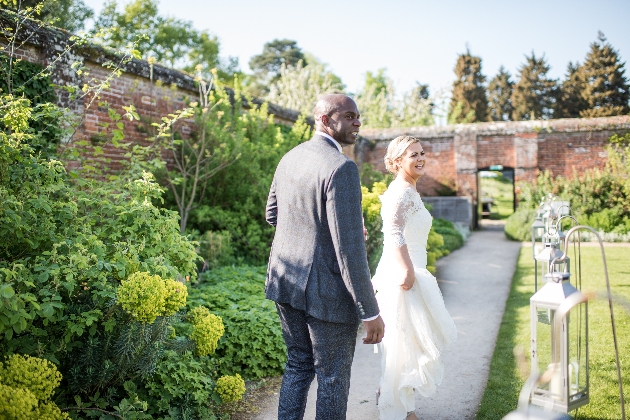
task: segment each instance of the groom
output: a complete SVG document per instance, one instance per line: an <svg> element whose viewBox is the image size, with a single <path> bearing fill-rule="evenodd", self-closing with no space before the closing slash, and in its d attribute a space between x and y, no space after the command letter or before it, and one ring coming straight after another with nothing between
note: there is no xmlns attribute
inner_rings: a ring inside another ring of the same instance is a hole
<svg viewBox="0 0 630 420"><path fill-rule="evenodd" d="M276 302L288 354L288 358L280 392L278 420L303 419L308 391L316 373L318 380L316 420L345 419L351 368L359 319L363 321L367 332L363 344L379 344L384 334L384 327L371 284L363 233L360 180L357 165L342 154L341 146L355 144L360 126L359 112L354 101L345 95L325 95L314 107L315 133L312 139L290 150L278 164L270 190L266 211L267 222L276 227L269 263L265 290L267 298Z"/></svg>

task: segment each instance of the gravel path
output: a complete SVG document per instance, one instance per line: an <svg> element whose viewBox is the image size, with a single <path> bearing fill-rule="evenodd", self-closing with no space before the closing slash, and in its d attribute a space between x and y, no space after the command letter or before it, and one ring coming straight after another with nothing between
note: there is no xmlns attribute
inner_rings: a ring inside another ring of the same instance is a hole
<svg viewBox="0 0 630 420"><path fill-rule="evenodd" d="M436 394L430 398L417 397L417 417L424 420L465 420L474 418L486 385L489 367L521 243L506 241L501 224L484 224L482 229L473 233L461 249L438 261L438 280L448 309L458 329L458 340L444 351L445 377ZM357 346L352 371L352 376L347 415L347 420L378 420L378 410L375 404L375 395L380 375L380 354L375 354L371 345L363 345L361 341L365 331L360 330L357 339ZM274 395L260 411L257 420L276 420L278 396ZM315 419L316 380L310 390L305 419L310 420Z"/></svg>

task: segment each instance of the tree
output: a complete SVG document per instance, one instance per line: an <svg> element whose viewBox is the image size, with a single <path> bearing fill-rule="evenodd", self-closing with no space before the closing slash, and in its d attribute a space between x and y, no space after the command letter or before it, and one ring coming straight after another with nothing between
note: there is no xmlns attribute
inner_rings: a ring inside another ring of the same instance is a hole
<svg viewBox="0 0 630 420"><path fill-rule="evenodd" d="M568 62L567 73L566 79L562 83L558 95L558 99L554 114L554 118L579 118L581 112L585 110L588 105L583 96L583 92L585 86L582 67L577 63Z"/></svg>
<svg viewBox="0 0 630 420"><path fill-rule="evenodd" d="M343 93L343 85L338 77L326 70L325 66L317 62L304 66L302 60L295 66L290 66L282 65L280 71L280 78L269 86L269 93L266 98L268 101L287 108L299 111L306 115L310 115L315 104L321 95L331 93Z"/></svg>
<svg viewBox="0 0 630 420"><path fill-rule="evenodd" d="M276 39L265 44L262 53L251 58L249 64L250 68L256 73L268 77L273 81L280 77L280 70L283 64L286 66L297 66L299 61L305 62L306 66L305 57L301 49L297 46L297 42L289 39Z"/></svg>
<svg viewBox="0 0 630 420"><path fill-rule="evenodd" d="M511 97L513 109L512 120L516 121L521 120L548 119L553 117L553 109L556 101L557 89L557 81L553 79L548 78L547 74L550 68L546 61L544 56L537 58L533 51L531 56L526 58L526 63L522 65L519 71L519 80L515 86Z"/></svg>
<svg viewBox="0 0 630 420"><path fill-rule="evenodd" d="M195 73L197 65L202 65L202 72L204 77L210 77L212 68L222 68L226 73L234 70L234 65L224 66L219 57L219 42L217 38L206 31L199 31L192 27L192 23L171 17L164 17L159 14L157 0L135 0L125 5L122 12L118 12L118 4L116 0L109 0L105 5L95 24L95 31L104 30L106 34L103 40L104 45L116 48L138 41L138 48L145 58L154 57L160 63L169 67ZM226 78L228 74L221 74Z"/></svg>
<svg viewBox="0 0 630 420"><path fill-rule="evenodd" d="M374 73L367 71L364 86L356 96L357 105L361 113L361 117L364 127L371 128L404 127L434 125L433 112L433 101L429 96L428 86L418 83L416 87L403 94L401 98L397 97L392 80L386 76L386 70L383 68Z"/></svg>
<svg viewBox="0 0 630 420"><path fill-rule="evenodd" d="M630 96L630 88L625 76L624 63L620 62L618 54L607 41L603 33L599 32L598 41L591 43L591 48L582 67L582 76L584 80L584 88L581 94L587 105L585 109L579 112L581 117L601 117L627 114L630 110L628 103Z"/></svg>
<svg viewBox="0 0 630 420"><path fill-rule="evenodd" d="M510 73L502 66L501 66L498 73L490 82L488 86L488 94L489 116L492 121L509 121L513 112L511 98L514 86Z"/></svg>
<svg viewBox="0 0 630 420"><path fill-rule="evenodd" d="M54 25L72 32L76 32L85 28L85 22L94 16L94 11L85 4L83 0L47 0L43 2L38 0L24 0L14 1L6 0L1 2L3 8L15 11L27 8L41 5L41 9L37 18L43 21L49 21Z"/></svg>
<svg viewBox="0 0 630 420"><path fill-rule="evenodd" d="M470 122L478 122L487 121L488 117L488 102L484 85L486 78L481 72L481 57L472 56L468 50L465 54L459 55L455 69L456 79L453 85L451 104L451 109L455 109L461 101L462 110L460 115L468 115L471 110L475 112L474 119ZM455 122L461 122L460 118Z"/></svg>

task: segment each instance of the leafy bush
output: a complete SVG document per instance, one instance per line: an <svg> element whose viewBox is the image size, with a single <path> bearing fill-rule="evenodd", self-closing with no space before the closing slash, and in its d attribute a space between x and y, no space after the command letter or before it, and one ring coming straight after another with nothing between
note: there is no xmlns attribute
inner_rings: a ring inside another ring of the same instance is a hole
<svg viewBox="0 0 630 420"><path fill-rule="evenodd" d="M212 265L212 259L207 260L210 266L222 264L241 263L258 265L266 262L273 236L274 229L266 222L264 210L275 169L282 156L291 149L310 137L310 129L302 116L291 128L274 122L273 115L268 114L267 105L243 109L238 102L219 119L214 129L218 136L237 130L242 138L239 143L239 151L242 157L213 176L202 202L190 215L188 227L199 232L213 231L213 238L204 238L211 243L221 242L219 247L223 253L215 254L218 261ZM168 198L167 203L174 203L174 198ZM223 96L229 98L228 92L223 92ZM234 95L241 95L237 88ZM223 238L216 238L216 233L220 234ZM205 253L204 258L213 256Z"/></svg>
<svg viewBox="0 0 630 420"><path fill-rule="evenodd" d="M138 390L139 397L148 402L147 414L161 418L175 419L186 418L214 419L212 406L220 401L215 390L215 379L216 361L208 357L196 357L188 351L181 354L170 350L165 352L165 356L158 366L155 373ZM163 417L166 413L169 417Z"/></svg>
<svg viewBox="0 0 630 420"><path fill-rule="evenodd" d="M224 402L235 402L241 399L245 391L245 383L239 374L234 375L236 376L223 376L218 379L216 385L216 390L219 395Z"/></svg>
<svg viewBox="0 0 630 420"><path fill-rule="evenodd" d="M213 354L216 350L218 341L224 333L224 326L221 318L215 315L211 314L207 307L199 306L190 311L188 318L193 326L193 330L190 336L196 343L196 355L203 356Z"/></svg>
<svg viewBox="0 0 630 420"><path fill-rule="evenodd" d="M188 305L192 308L203 305L221 317L225 325L225 333L219 341L216 353L218 368L221 375L240 374L248 379L282 374L286 360L286 352L282 332L274 303L264 298L264 287L266 275L266 267L257 267L241 266L239 267L223 267L201 273L199 284L189 287Z"/></svg>
<svg viewBox="0 0 630 420"><path fill-rule="evenodd" d="M444 219L439 218L435 218L433 221L432 227L434 231L442 236L444 241L444 248L450 252L451 252L462 247L464 243L464 239L460 232L456 230L456 229L453 223Z"/></svg>
<svg viewBox="0 0 630 420"><path fill-rule="evenodd" d="M529 208L525 206L520 206L507 220L504 229L505 234L508 239L516 241L531 241L531 226L535 219L535 210Z"/></svg>
<svg viewBox="0 0 630 420"><path fill-rule="evenodd" d="M575 172L571 178L561 176L553 177L551 173L547 171L540 174L534 183L519 183L519 209L508 220L506 224L506 235L510 238L518 240L530 240L529 231L534 216L533 212L549 192L555 194L561 199L570 202L571 210L581 224L585 224L603 232L623 235L630 232L630 148L626 143L627 135L623 137L613 135L607 148L608 159L605 169L592 169L579 173ZM532 209L532 214L526 216L525 209Z"/></svg>
<svg viewBox="0 0 630 420"><path fill-rule="evenodd" d="M0 414L1 418L24 420L35 418L45 420L54 420L69 419L68 415L60 411L56 404L50 401L55 390L60 384L62 377L55 365L49 361L34 357L14 354L6 358L5 362L0 364Z"/></svg>

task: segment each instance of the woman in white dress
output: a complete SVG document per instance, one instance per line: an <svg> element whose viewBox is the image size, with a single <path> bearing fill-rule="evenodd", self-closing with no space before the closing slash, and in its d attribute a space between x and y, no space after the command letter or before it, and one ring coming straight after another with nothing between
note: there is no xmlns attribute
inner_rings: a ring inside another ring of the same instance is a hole
<svg viewBox="0 0 630 420"><path fill-rule="evenodd" d="M440 353L444 346L456 340L456 327L446 309L435 278L426 268L427 260L426 244L432 223L432 218L416 189L416 182L424 174L425 156L422 146L416 138L403 135L393 140L389 145L385 159L386 168L397 176L381 197L384 240L384 247L382 256L373 279L373 283L382 317L386 326L386 333L380 346L382 372L379 391L378 404L381 420L417 420L415 413L415 391L425 397L432 395L443 378L443 365L440 359Z"/></svg>

